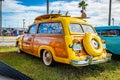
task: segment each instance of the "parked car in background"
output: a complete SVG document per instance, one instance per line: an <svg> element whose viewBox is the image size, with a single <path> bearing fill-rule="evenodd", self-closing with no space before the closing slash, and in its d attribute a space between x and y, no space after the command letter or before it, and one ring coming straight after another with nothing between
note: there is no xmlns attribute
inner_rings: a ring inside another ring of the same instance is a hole
<svg viewBox="0 0 120 80"><path fill-rule="evenodd" d="M112 54L116 54L120 55L120 47L119 49L120 45L120 26L98 26L94 28L97 30L95 31L97 31L101 38L105 40L107 49L108 51L114 53Z"/></svg>
<svg viewBox="0 0 120 80"><path fill-rule="evenodd" d="M36 17L33 24L28 27L28 32L22 36L20 36L17 40L16 45L17 43L18 53L19 53L22 51L33 55L39 57L41 57L43 61L46 66L50 66L53 65L54 61L57 62L68 64L70 64L74 66L86 66L92 64L97 64L106 62L110 60L111 59L111 55L110 54L106 52L106 49L104 41L101 40L94 29L91 24L90 24L86 21L81 19L75 18L68 16L67 15L63 16L60 14L50 14L46 15L38 16L37 19Z"/></svg>

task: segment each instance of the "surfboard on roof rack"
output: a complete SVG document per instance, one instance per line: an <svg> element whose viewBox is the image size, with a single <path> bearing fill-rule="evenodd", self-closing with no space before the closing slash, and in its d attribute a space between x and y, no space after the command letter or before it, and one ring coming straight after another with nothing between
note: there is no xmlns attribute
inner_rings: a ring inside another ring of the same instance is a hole
<svg viewBox="0 0 120 80"><path fill-rule="evenodd" d="M68 10L65 15L60 14L60 10L57 14L54 14L50 13L52 14L47 14L39 16L34 19L34 22L39 22L40 20L49 19L56 18L61 16L62 17L70 17L68 14Z"/></svg>
<svg viewBox="0 0 120 80"><path fill-rule="evenodd" d="M47 15L42 15L35 18L35 21L40 20L46 19L55 18L63 15L59 14L45 14Z"/></svg>

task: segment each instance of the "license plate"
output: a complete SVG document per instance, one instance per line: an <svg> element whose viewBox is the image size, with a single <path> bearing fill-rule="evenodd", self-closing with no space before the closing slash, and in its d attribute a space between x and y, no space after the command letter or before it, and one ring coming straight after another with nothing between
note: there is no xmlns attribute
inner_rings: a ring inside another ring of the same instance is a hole
<svg viewBox="0 0 120 80"><path fill-rule="evenodd" d="M82 46L79 44L74 44L73 47L74 50L82 50Z"/></svg>

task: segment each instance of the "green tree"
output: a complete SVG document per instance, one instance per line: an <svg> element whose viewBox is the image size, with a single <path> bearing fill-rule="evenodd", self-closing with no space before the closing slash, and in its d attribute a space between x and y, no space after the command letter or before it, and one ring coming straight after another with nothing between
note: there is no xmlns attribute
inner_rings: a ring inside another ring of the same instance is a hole
<svg viewBox="0 0 120 80"><path fill-rule="evenodd" d="M81 13L82 13L81 17L84 18L86 18L87 17L85 11L86 11L86 7L89 5L83 0L80 2L79 1L78 7L81 8L82 8Z"/></svg>

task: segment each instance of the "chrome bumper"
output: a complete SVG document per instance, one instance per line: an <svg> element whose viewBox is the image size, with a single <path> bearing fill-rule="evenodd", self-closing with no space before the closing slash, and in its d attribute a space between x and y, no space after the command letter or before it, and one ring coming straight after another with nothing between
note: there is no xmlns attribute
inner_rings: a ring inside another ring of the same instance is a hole
<svg viewBox="0 0 120 80"><path fill-rule="evenodd" d="M108 57L100 60L95 60L91 61L91 59L85 60L86 61L81 61L71 60L70 63L72 66L77 66L75 67L80 66L85 66L95 64L104 63L111 60L111 58L112 54L109 54Z"/></svg>

